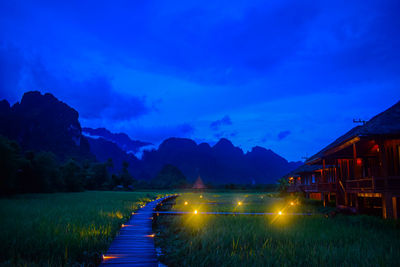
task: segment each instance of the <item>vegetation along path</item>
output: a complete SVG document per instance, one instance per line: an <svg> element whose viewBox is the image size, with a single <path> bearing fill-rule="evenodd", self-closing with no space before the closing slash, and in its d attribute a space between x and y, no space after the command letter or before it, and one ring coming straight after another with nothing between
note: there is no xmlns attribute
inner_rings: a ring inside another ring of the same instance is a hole
<svg viewBox="0 0 400 267"><path fill-rule="evenodd" d="M114 240L107 252L103 257L103 260L100 266L108 266L112 265L121 266L158 266L158 261L153 239L154 235L152 232L152 221L153 211L157 205L167 199L172 197L172 195L152 201L137 211L126 224L123 224L119 234Z"/></svg>

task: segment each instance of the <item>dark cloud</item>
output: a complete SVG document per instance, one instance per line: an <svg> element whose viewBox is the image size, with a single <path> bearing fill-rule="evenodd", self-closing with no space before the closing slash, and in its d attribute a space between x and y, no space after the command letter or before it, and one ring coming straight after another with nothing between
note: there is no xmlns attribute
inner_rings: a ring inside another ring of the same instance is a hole
<svg viewBox="0 0 400 267"><path fill-rule="evenodd" d="M161 125L160 123L150 127L146 127L142 126L142 127L133 126L130 124L125 124L121 126L123 127L114 131L120 131L128 133L132 138L140 140L144 140L155 144L160 143L164 140L170 137L184 137L191 138L195 133L195 127L189 123L185 123L173 125Z"/></svg>
<svg viewBox="0 0 400 267"><path fill-rule="evenodd" d="M17 92L21 78L22 73L24 65L24 60L19 49L13 46L9 45L5 45L0 43L0 95L1 99L6 98L11 101L15 101L17 97Z"/></svg>
<svg viewBox="0 0 400 267"><path fill-rule="evenodd" d="M22 1L0 1L0 95L15 103L27 89L50 92L79 111L84 123L126 132L140 139L156 142L171 136L191 137L209 140L224 136L243 146L264 145L291 156L318 149L352 125L345 124L354 117L372 116L390 106L395 99L399 99L400 39L399 1L325 1L321 0L241 1L103 1L68 1L26 0ZM235 124L230 127L230 117L205 124L203 119L226 113L235 114ZM280 131L289 125L291 131Z"/></svg>
<svg viewBox="0 0 400 267"><path fill-rule="evenodd" d="M284 139L291 134L291 131L290 130L287 130L279 132L278 137L277 135L278 139L278 140L282 140Z"/></svg>
<svg viewBox="0 0 400 267"><path fill-rule="evenodd" d="M210 128L215 131L219 130L220 127L226 125L232 125L232 122L229 116L227 115L222 118L222 119L214 121L210 124Z"/></svg>
<svg viewBox="0 0 400 267"><path fill-rule="evenodd" d="M18 96L23 92L31 90L38 90L52 93L58 98L69 104L77 110L82 118L89 119L95 119L99 118L108 119L119 121L137 118L152 111L147 105L145 97L138 97L120 93L114 90L110 80L107 76L99 74L95 74L91 77L78 82L70 77L50 72L43 62L40 57L34 57L30 60L23 56L20 50L13 47L4 47L0 49L0 89L1 97L15 100L19 100Z"/></svg>
<svg viewBox="0 0 400 267"><path fill-rule="evenodd" d="M179 132L185 135L189 135L194 133L195 129L193 126L187 123L183 123L185 124L180 125L177 127L178 131Z"/></svg>

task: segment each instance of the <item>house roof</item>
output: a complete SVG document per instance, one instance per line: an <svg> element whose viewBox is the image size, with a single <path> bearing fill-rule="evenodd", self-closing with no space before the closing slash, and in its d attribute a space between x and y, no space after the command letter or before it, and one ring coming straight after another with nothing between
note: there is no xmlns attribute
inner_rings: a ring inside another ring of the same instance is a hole
<svg viewBox="0 0 400 267"><path fill-rule="evenodd" d="M322 165L316 165L318 164L311 165L307 165L305 164L298 167L298 168L284 176L283 178L296 177L300 176L301 173L311 173L315 171L319 170L323 168ZM325 167L328 168L328 166Z"/></svg>
<svg viewBox="0 0 400 267"><path fill-rule="evenodd" d="M363 125L357 126L338 138L336 140L308 159L306 160L306 164L311 164L315 161L321 158L331 149L340 145L353 138L358 137L364 136L383 135L393 135L400 134L400 101L388 109L380 113L372 118L367 122Z"/></svg>

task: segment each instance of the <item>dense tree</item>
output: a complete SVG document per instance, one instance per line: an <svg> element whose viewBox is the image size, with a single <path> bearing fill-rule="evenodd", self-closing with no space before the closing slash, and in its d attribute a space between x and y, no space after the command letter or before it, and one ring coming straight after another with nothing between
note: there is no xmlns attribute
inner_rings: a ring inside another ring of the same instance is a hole
<svg viewBox="0 0 400 267"><path fill-rule="evenodd" d="M286 178L282 178L278 180L278 189L281 194L283 194L287 192L288 184L288 182Z"/></svg>
<svg viewBox="0 0 400 267"><path fill-rule="evenodd" d="M153 186L156 188L181 188L185 186L186 186L187 182L185 175L176 167L174 165L168 164L167 163L160 171L157 175L152 181Z"/></svg>
<svg viewBox="0 0 400 267"><path fill-rule="evenodd" d="M84 174L81 167L77 162L71 159L61 167L61 176L65 183L66 189L68 191L74 192L83 191L84 189L84 182L83 184L84 178Z"/></svg>
<svg viewBox="0 0 400 267"><path fill-rule="evenodd" d="M19 154L20 153L20 149L19 145L15 142L9 140L1 136L0 137L0 194L6 194L15 193L18 189L17 178L17 174L20 170L22 164L22 160Z"/></svg>
<svg viewBox="0 0 400 267"><path fill-rule="evenodd" d="M134 183L134 179L131 174L130 174L128 170L129 166L129 163L125 161L124 160L121 172L119 176L119 180L120 184L126 188L127 188L133 184Z"/></svg>

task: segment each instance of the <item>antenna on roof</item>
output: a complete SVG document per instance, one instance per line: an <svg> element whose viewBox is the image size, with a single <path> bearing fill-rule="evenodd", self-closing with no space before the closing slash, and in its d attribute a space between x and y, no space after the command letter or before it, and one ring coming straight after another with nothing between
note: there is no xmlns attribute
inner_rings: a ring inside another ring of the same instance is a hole
<svg viewBox="0 0 400 267"><path fill-rule="evenodd" d="M361 119L353 119L353 123L362 123L364 126L366 123L366 121Z"/></svg>

